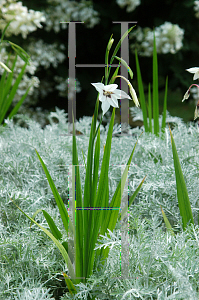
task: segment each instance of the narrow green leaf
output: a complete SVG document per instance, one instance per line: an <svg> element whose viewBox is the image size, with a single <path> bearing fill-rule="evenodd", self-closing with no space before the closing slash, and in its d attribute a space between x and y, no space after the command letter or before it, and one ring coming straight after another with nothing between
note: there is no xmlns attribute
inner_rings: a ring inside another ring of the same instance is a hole
<svg viewBox="0 0 199 300"><path fill-rule="evenodd" d="M115 58L121 62L125 67L128 71L130 75L131 79L133 79L133 73L131 69L124 59L120 58L116 56L113 57Z"/></svg>
<svg viewBox="0 0 199 300"><path fill-rule="evenodd" d="M82 210L83 206L82 197L81 184L79 168L78 155L76 141L75 129L74 122L74 117L73 112L72 110L73 124L73 143L72 174L72 180L73 202L73 222L77 221L76 222L76 231L74 237L75 257L76 273L76 277L85 277L83 273L84 267L83 252L84 246L83 242L84 234L84 211ZM77 279L77 283L78 283L82 280L81 279Z"/></svg>
<svg viewBox="0 0 199 300"><path fill-rule="evenodd" d="M40 212L42 212L42 209L39 209L33 214L32 219L35 219L36 215ZM33 223L31 220L30 229Z"/></svg>
<svg viewBox="0 0 199 300"><path fill-rule="evenodd" d="M163 132L166 126L166 118L167 102L168 86L168 77L167 75L165 86L165 90L164 103L163 114L162 125L162 129L161 127L162 132Z"/></svg>
<svg viewBox="0 0 199 300"><path fill-rule="evenodd" d="M69 291L71 295L73 295L77 293L77 292L72 282L69 278L66 273L62 272L65 279L65 281L67 285Z"/></svg>
<svg viewBox="0 0 199 300"><path fill-rule="evenodd" d="M158 92L158 69L157 54L156 47L155 32L154 34L153 52L153 110L154 128L154 134L159 135L159 109Z"/></svg>
<svg viewBox="0 0 199 300"><path fill-rule="evenodd" d="M32 84L27 90L26 92L19 101L16 105L11 112L8 117L10 119L17 113L20 107L24 101L27 96L29 91L32 86Z"/></svg>
<svg viewBox="0 0 199 300"><path fill-rule="evenodd" d="M152 109L151 105L152 107L151 102L151 87L149 82L148 93L148 108L149 122L149 132L153 133L152 132Z"/></svg>
<svg viewBox="0 0 199 300"><path fill-rule="evenodd" d="M141 107L143 113L143 117L144 127L146 132L149 132L148 124L147 120L147 116L146 105L144 91L142 79L139 63L137 52L137 50L135 50L136 67L137 72L138 84L139 95L140 99Z"/></svg>
<svg viewBox="0 0 199 300"><path fill-rule="evenodd" d="M5 115L9 108L12 102L15 95L20 82L25 71L26 65L28 64L24 64L24 65L15 82L7 99L3 101L5 101L5 102L2 107L3 114L2 112L0 119L0 125L4 119Z"/></svg>
<svg viewBox="0 0 199 300"><path fill-rule="evenodd" d="M103 222L101 227L100 234L104 235L107 230L108 229L112 231L113 231L117 222L121 203L121 196L123 193L124 188L128 173L128 172L131 162L138 140L137 141L133 149L128 161L125 169L123 173L120 181L114 194L111 202L110 205L106 205L111 209L108 211L106 211L106 217ZM109 252L109 248L103 249L103 248L97 250L96 255L100 257L107 258ZM139 188L139 186L130 199L130 201L131 205L134 200L134 196L136 196L136 191L138 194ZM123 212L123 216L126 209L126 206ZM140 135L138 139L139 139L141 135ZM144 177L143 182L145 179ZM141 184L139 185L142 185L142 181Z"/></svg>
<svg viewBox="0 0 199 300"><path fill-rule="evenodd" d="M62 238L62 234L61 233L55 224L51 216L44 210L42 210L44 216L46 220L53 235L57 240L60 240Z"/></svg>
<svg viewBox="0 0 199 300"><path fill-rule="evenodd" d="M125 38L136 25L134 25L125 32L115 48L115 49L112 56L110 61L110 65L111 65L114 59L114 57L117 53L119 49L120 48L122 43ZM108 76L108 78L111 70L111 67L109 67L109 71ZM108 83L108 79L107 77L107 81Z"/></svg>
<svg viewBox="0 0 199 300"><path fill-rule="evenodd" d="M11 46L12 48L15 52L25 63L29 64L29 62L26 56L20 51L15 47L13 46Z"/></svg>
<svg viewBox="0 0 199 300"><path fill-rule="evenodd" d="M88 208L95 206L94 205L95 193L96 193L93 188L92 175L93 155L94 145L94 141L98 131L100 127L100 122L97 129L96 128L97 118L98 114L99 100L99 94L96 102L94 114L92 120L90 135L88 151L87 160L87 165L85 182L84 189L84 207L89 209L87 209L83 211L84 215L84 225L83 230L84 234L83 261L84 267L83 276L86 277L88 264L89 259L89 254L88 250L89 246L90 233L93 215L92 216L93 211Z"/></svg>
<svg viewBox="0 0 199 300"><path fill-rule="evenodd" d="M110 64L112 64L114 57L117 53L119 49L120 48L123 41L130 32L136 25L135 25L130 28L125 32L115 48L115 49L111 58L111 60Z"/></svg>
<svg viewBox="0 0 199 300"><path fill-rule="evenodd" d="M112 34L107 45L105 57L105 85L107 85L108 79L108 72L109 68L108 61L109 51L108 46L109 48L109 42L111 41L113 34Z"/></svg>
<svg viewBox="0 0 199 300"><path fill-rule="evenodd" d="M180 163L175 144L170 127L169 128L171 137L171 141L172 147L173 156L175 171L176 180L177 192L178 202L181 218L182 216L183 227L184 231L189 222L193 224L194 224L192 212L187 190L186 186L181 167Z"/></svg>
<svg viewBox="0 0 199 300"><path fill-rule="evenodd" d="M29 61L30 57L26 51L18 45L12 42L8 41L7 41L11 46L16 53L23 59L26 64L30 65Z"/></svg>
<svg viewBox="0 0 199 300"><path fill-rule="evenodd" d="M121 220L123 219L125 215L128 210L128 206L129 208L133 202L135 199L135 198L140 190L145 180L147 175L143 178L143 179L139 185L136 190L130 198L129 201L129 206L127 203L125 206L122 210L121 214L119 219Z"/></svg>
<svg viewBox="0 0 199 300"><path fill-rule="evenodd" d="M1 40L1 44L3 42L4 36L7 29L11 22L15 20L13 19L9 21L6 25L2 33Z"/></svg>
<svg viewBox="0 0 199 300"><path fill-rule="evenodd" d="M87 254L88 258L88 263L87 274L91 274L92 270L93 270L94 256L94 250L95 244L97 240L100 226L103 224L103 211L100 209L107 208L108 208L107 190L105 194L105 191L107 186L108 178L108 173L110 156L112 137L115 113L115 106L113 109L112 116L110 121L109 128L106 141L105 149L102 162L101 171L98 188L97 195L96 205L95 208L99 206L100 210L95 210L91 211L93 218L93 220L97 220L97 222L95 222L93 227L89 229L89 250ZM93 222L90 223L93 224Z"/></svg>
<svg viewBox="0 0 199 300"><path fill-rule="evenodd" d="M44 210L42 209L38 209L33 215L32 219L35 220L36 215L41 212L43 212L43 214L49 226L54 237L58 240L60 240L62 238L62 234L61 233L58 229L50 215ZM68 253L68 244L67 242L63 242L62 244ZM30 229L31 227L33 222L31 220ZM73 260L74 262L74 260L75 259L70 257L71 261Z"/></svg>
<svg viewBox="0 0 199 300"><path fill-rule="evenodd" d="M7 73L5 70L1 77L0 84L0 117L4 114L3 105L4 107L3 103L5 103L5 95L7 95L10 89L11 83L12 83L13 73L14 68L16 61L16 57L15 59L12 66L11 70L12 72L8 74L7 79L6 78ZM11 53L9 53L8 58L6 64L7 65L8 65L10 58ZM7 112L6 110L5 114Z"/></svg>
<svg viewBox="0 0 199 300"><path fill-rule="evenodd" d="M114 83L115 79L114 78L118 75L119 67L120 69L120 64L119 64L114 73L109 83L110 84Z"/></svg>
<svg viewBox="0 0 199 300"><path fill-rule="evenodd" d="M100 151L100 130L98 130L98 133L96 142L95 147L94 162L93 179L93 189L94 201L93 206L95 207L96 198L96 194L98 178L99 163Z"/></svg>
<svg viewBox="0 0 199 300"><path fill-rule="evenodd" d="M84 155L83 150L82 148L82 154L84 162L85 168L86 171L86 164Z"/></svg>
<svg viewBox="0 0 199 300"><path fill-rule="evenodd" d="M92 199L92 190L91 192L92 186L92 172L93 154L93 150L95 134L97 134L96 129L96 125L98 112L99 102L99 94L96 102L95 109L95 111L92 120L90 135L88 151L87 160L87 165L85 182L84 191L84 206L87 207L90 205L93 206ZM85 220L86 222L87 217L87 215Z"/></svg>
<svg viewBox="0 0 199 300"><path fill-rule="evenodd" d="M75 234L74 227L71 221L67 211L63 202L58 192L50 175L44 163L36 149L35 150L37 155L40 161L45 173L50 186L56 201L62 220L64 227L67 233L68 233L68 219L69 221L70 229L72 229L72 233L73 235Z"/></svg>
<svg viewBox="0 0 199 300"><path fill-rule="evenodd" d="M166 227L169 233L170 232L174 237L175 235L171 225L170 224L170 223L163 210L161 206L162 205L160 205L163 217Z"/></svg>
<svg viewBox="0 0 199 300"><path fill-rule="evenodd" d="M13 78L14 70L16 63L17 59L17 55L16 55L11 68L12 73L9 73L7 78L6 83L4 86L3 91L3 99L6 99L6 97L10 92L11 87ZM11 53L10 53L8 58L7 63L8 64Z"/></svg>
<svg viewBox="0 0 199 300"><path fill-rule="evenodd" d="M4 70L4 72L2 76L1 75L0 86L0 118L4 113L4 112L2 108L1 108L3 104L3 101L4 89L6 82L5 84L6 78L6 70ZM0 124L2 123L1 121Z"/></svg>
<svg viewBox="0 0 199 300"><path fill-rule="evenodd" d="M75 275L72 264L67 252L66 251L62 244L46 229L39 224L33 219L30 217L17 206L14 201L10 198L12 201L21 212L34 223L48 235L52 240L58 248L60 251L67 265L71 278L75 279Z"/></svg>

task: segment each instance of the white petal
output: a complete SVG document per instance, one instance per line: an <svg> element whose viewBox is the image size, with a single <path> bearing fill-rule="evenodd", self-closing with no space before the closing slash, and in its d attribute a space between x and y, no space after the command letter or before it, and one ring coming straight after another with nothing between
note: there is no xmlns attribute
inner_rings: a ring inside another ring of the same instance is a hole
<svg viewBox="0 0 199 300"><path fill-rule="evenodd" d="M107 112L110 107L110 104L106 101L104 102L102 102L102 107L103 115Z"/></svg>
<svg viewBox="0 0 199 300"><path fill-rule="evenodd" d="M114 107L120 107L118 105L118 101L116 96L113 94L112 93L111 98L107 97L107 100L110 105Z"/></svg>
<svg viewBox="0 0 199 300"><path fill-rule="evenodd" d="M106 100L107 100L105 95L103 95L103 90L102 93L100 91L99 100L102 102L106 102Z"/></svg>
<svg viewBox="0 0 199 300"><path fill-rule="evenodd" d="M112 84L104 86L103 90L104 89L106 91L111 91L111 92L115 91L118 86L117 84Z"/></svg>
<svg viewBox="0 0 199 300"><path fill-rule="evenodd" d="M125 92L121 90L118 89L114 91L114 93L117 97L117 98L121 99L125 99L126 98L131 99L129 95Z"/></svg>
<svg viewBox="0 0 199 300"><path fill-rule="evenodd" d="M96 89L98 92L99 92L103 91L104 87L104 84L100 83L91 83Z"/></svg>
<svg viewBox="0 0 199 300"><path fill-rule="evenodd" d="M199 71L199 68L198 67L195 67L187 69L186 70L191 73L195 73Z"/></svg>
<svg viewBox="0 0 199 300"><path fill-rule="evenodd" d="M193 80L195 80L199 78L199 69L194 75Z"/></svg>

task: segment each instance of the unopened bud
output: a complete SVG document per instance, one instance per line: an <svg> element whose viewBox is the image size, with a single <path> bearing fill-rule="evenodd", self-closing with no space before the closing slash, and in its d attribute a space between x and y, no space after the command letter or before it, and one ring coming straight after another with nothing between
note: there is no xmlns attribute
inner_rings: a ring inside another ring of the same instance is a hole
<svg viewBox="0 0 199 300"><path fill-rule="evenodd" d="M190 93L190 89L188 89L185 94L182 101L183 102L187 99L189 98Z"/></svg>
<svg viewBox="0 0 199 300"><path fill-rule="evenodd" d="M139 107L140 105L135 91L133 87L129 81L130 80L127 80L124 76L118 75L113 78L114 80L116 77L120 77L125 80L128 84L130 92L131 95L136 106Z"/></svg>
<svg viewBox="0 0 199 300"><path fill-rule="evenodd" d="M198 99L197 105L195 109L194 116L194 120L196 120L199 116L199 101Z"/></svg>
<svg viewBox="0 0 199 300"><path fill-rule="evenodd" d="M109 42L108 46L108 50L109 52L111 48L114 41L113 37Z"/></svg>
<svg viewBox="0 0 199 300"><path fill-rule="evenodd" d="M13 72L2 62L0 62L0 65L8 72Z"/></svg>

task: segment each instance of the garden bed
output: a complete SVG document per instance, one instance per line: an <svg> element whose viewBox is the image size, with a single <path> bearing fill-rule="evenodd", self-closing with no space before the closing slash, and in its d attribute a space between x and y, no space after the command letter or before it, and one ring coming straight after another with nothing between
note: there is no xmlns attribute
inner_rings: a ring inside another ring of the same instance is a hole
<svg viewBox="0 0 199 300"><path fill-rule="evenodd" d="M97 299L199 299L199 272L198 268L199 258L198 241L199 237L198 222L198 147L198 127L192 123L186 125L179 118L175 118L172 131L186 184L193 214L195 226L191 225L184 232L178 205L175 174L170 136L167 124L164 141L150 133L144 132L138 141L128 173L129 188L124 190L124 194L129 192L130 197L147 174L146 179L134 202L129 209L129 278L120 278L120 223L118 222L110 238L103 238L102 242L110 247L109 257L106 264L95 270L90 280L86 285L82 283L77 286L78 291L77 298L68 293L63 279L62 272L68 273L67 267L59 251L50 239L38 228L34 225L30 226L30 221L18 210L9 197L25 212L32 217L36 210L44 209L52 216L60 231L64 231L60 216L51 190L41 165L35 152L35 148L45 163L63 201L67 206L68 192L68 174L69 164L72 164L72 136L68 136L68 127L66 113L57 109L55 113L51 113L50 124L42 129L40 124L30 119L26 121L29 128L23 128L8 121L7 126L0 132L0 147L1 151L0 162L0 263L1 267L0 282L0 299L41 300L46 299L87 299L88 292ZM113 135L110 160L109 175L109 183L110 201L121 178L121 166L125 165L137 140L144 128L129 129L130 136L118 137ZM87 157L91 117L85 117L76 123L76 129L84 134L76 136L80 170L81 183L84 187L85 173L84 161L82 153ZM100 127L101 143L101 158L109 125ZM163 218L160 204L175 232L174 236L167 231ZM42 214L38 214L36 218L37 222L44 227L49 228ZM114 124L113 134L118 133L120 129L118 124ZM58 119L58 123L53 122L54 117Z"/></svg>

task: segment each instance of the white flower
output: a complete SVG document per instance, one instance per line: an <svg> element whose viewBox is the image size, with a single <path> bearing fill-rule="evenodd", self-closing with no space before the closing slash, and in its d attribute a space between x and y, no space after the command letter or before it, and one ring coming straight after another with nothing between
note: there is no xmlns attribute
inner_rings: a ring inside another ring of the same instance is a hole
<svg viewBox="0 0 199 300"><path fill-rule="evenodd" d="M188 72L193 73L194 73L193 81L194 80L195 80L199 78L199 68L198 67L194 67L192 68L186 69Z"/></svg>
<svg viewBox="0 0 199 300"><path fill-rule="evenodd" d="M195 4L194 9L196 11L196 15L195 13L196 18L199 18L199 1L194 1L194 6Z"/></svg>
<svg viewBox="0 0 199 300"><path fill-rule="evenodd" d="M0 1L0 9L2 16L0 20L0 29L3 30L4 28L10 20L14 19L14 21L10 23L9 27L6 31L6 36L8 36L13 35L11 34L17 35L21 33L23 38L25 39L30 32L34 31L38 28L36 27L42 28L42 25L39 23L47 21L43 13L38 11L30 10L25 6L23 6L21 1L14 3L9 3L9 1L4 2Z"/></svg>
<svg viewBox="0 0 199 300"><path fill-rule="evenodd" d="M96 89L99 93L99 99L102 103L102 107L103 115L107 112L110 107L110 105L114 107L119 107L118 104L118 99L122 99L127 98L131 100L132 100L125 92L118 89L117 90L118 85L116 84L105 85L101 83L91 83Z"/></svg>
<svg viewBox="0 0 199 300"><path fill-rule="evenodd" d="M80 21L84 22L85 26L89 28L93 28L94 26L100 22L99 13L93 9L92 1L84 1L80 3L76 1L51 0L47 0L48 3L51 4L45 11L46 15L46 25L45 30L49 31L53 28L54 32L59 32L61 28L64 29L68 24L62 22L76 21Z"/></svg>
<svg viewBox="0 0 199 300"><path fill-rule="evenodd" d="M125 10L128 12L132 12L139 4L140 6L140 2L142 1L138 0L116 0L116 3L122 8L127 5L127 9Z"/></svg>
<svg viewBox="0 0 199 300"><path fill-rule="evenodd" d="M156 45L157 53L163 53L165 54L170 52L170 53L174 54L182 48L183 44L182 42L184 34L184 30L180 28L177 24L173 24L169 22L165 22L165 23L158 27L155 27ZM131 38L135 39L134 43L130 45L131 51L132 49L133 53L136 48L138 50L140 55L145 56L151 56L153 53L153 47L154 33L151 29L147 27L143 29L141 27L137 27L137 29L133 30L129 35L130 40Z"/></svg>

